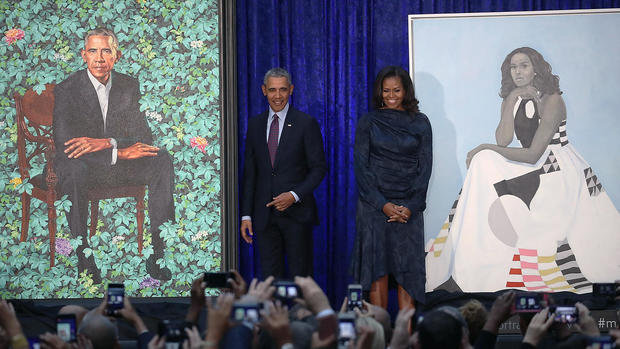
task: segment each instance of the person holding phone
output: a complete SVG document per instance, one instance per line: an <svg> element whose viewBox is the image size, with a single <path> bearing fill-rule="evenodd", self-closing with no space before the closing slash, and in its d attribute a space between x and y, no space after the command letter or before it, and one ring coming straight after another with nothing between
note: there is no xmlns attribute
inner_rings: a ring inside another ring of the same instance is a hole
<svg viewBox="0 0 620 349"><path fill-rule="evenodd" d="M354 167L359 193L356 218L357 234L353 251L351 268L354 278L366 291L370 291L370 302L385 308L388 303L388 276L392 276L398 285L398 299L400 308L412 306L414 301L424 302L425 290L424 238L423 213L426 206L426 195L432 167L432 132L429 120L419 109L412 81L405 69L395 66L388 66L380 71L375 81L373 92L373 111L361 117L357 125L354 152Z"/></svg>

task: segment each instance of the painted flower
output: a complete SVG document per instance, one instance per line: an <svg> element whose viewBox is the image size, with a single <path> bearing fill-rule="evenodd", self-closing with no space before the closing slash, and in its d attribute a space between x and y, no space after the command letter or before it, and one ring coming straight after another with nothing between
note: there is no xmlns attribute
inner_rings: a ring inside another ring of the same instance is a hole
<svg viewBox="0 0 620 349"><path fill-rule="evenodd" d="M201 231L199 232L193 236L192 236L191 240L194 241L202 240L202 239L207 237L208 236L208 232L206 231Z"/></svg>
<svg viewBox="0 0 620 349"><path fill-rule="evenodd" d="M205 149L208 144L207 140L205 138L197 136L190 138L190 146L193 148L197 148L204 153L207 151Z"/></svg>
<svg viewBox="0 0 620 349"><path fill-rule="evenodd" d="M60 53L56 52L53 57L54 57L55 60L61 60L65 62L69 61L68 60L67 56L64 55Z"/></svg>
<svg viewBox="0 0 620 349"><path fill-rule="evenodd" d="M125 236L121 235L117 235L112 238L112 243L117 244L118 244L123 241L125 240Z"/></svg>
<svg viewBox="0 0 620 349"><path fill-rule="evenodd" d="M24 31L20 29L11 29L7 31L6 30L4 39L7 44L12 44L18 40L22 39L26 36L25 35Z"/></svg>
<svg viewBox="0 0 620 349"><path fill-rule="evenodd" d="M149 288L149 287L154 288L158 287L161 285L160 281L149 276L148 276L144 278L142 282L140 282L139 287L140 289Z"/></svg>
<svg viewBox="0 0 620 349"><path fill-rule="evenodd" d="M11 180L10 181L11 184L13 184L13 189L16 189L17 186L23 183L21 177L16 177Z"/></svg>
<svg viewBox="0 0 620 349"><path fill-rule="evenodd" d="M146 116L152 119L158 121L156 122L161 122L163 118L162 115L156 112L152 111L146 111Z"/></svg>
<svg viewBox="0 0 620 349"><path fill-rule="evenodd" d="M201 40L195 40L190 43L190 46L193 48L199 48L203 47L204 42Z"/></svg>
<svg viewBox="0 0 620 349"><path fill-rule="evenodd" d="M73 251L73 249L68 240L63 238L57 238L56 241L55 245L56 247L56 251L60 254L65 256L69 256Z"/></svg>

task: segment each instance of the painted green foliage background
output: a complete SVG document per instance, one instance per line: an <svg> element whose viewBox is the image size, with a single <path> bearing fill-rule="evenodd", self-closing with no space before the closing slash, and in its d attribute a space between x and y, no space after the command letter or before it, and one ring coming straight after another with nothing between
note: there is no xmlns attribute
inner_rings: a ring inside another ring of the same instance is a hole
<svg viewBox="0 0 620 349"><path fill-rule="evenodd" d="M104 285L94 285L90 276L77 275L76 241L71 241L64 211L71 204L66 199L58 201L56 266L49 269L49 243L46 207L40 200L32 199L29 235L26 241L20 243L21 215L20 193L31 190L31 183L20 183L17 159L14 92L24 93L26 87L41 91L46 83L59 83L72 72L86 68L79 53L83 45L83 38L88 30L103 26L113 29L118 36L122 56L114 69L137 78L141 85L141 107L152 130L156 145L169 150L175 165L175 200L176 222L162 225L162 234L166 243L164 264L172 271L173 280L160 283L149 278L145 266L145 260L151 253L148 214L146 219L143 256L138 256L135 205L134 199L101 200L97 233L89 242L96 261L102 272L103 282L124 282L128 294L134 296L187 296L193 278L206 270L219 270L221 258L220 219L220 141L218 17L217 0L161 1L111 0L62 0L50 1L32 0L12 1L0 0L0 27L2 38L0 45L0 167L0 298L36 298L101 297Z"/></svg>

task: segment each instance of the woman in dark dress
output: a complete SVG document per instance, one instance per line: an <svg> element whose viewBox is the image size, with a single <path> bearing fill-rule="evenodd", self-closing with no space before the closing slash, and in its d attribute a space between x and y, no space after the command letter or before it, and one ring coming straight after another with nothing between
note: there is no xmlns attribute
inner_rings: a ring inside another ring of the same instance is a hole
<svg viewBox="0 0 620 349"><path fill-rule="evenodd" d="M423 213L432 163L432 132L428 117L419 111L412 82L406 70L396 66L390 66L381 70L375 81L373 96L374 110L360 118L357 125L354 153L355 172L359 193L356 218L357 233L352 259L353 276L370 294L371 303L384 307L388 305L388 279L390 274L398 285L398 299L400 309L412 305L414 301L424 302L425 289L424 240Z"/></svg>

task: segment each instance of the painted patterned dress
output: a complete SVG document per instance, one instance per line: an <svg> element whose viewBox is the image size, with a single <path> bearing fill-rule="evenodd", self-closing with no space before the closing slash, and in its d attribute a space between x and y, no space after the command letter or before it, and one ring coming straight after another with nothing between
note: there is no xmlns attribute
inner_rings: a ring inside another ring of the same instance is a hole
<svg viewBox="0 0 620 349"><path fill-rule="evenodd" d="M426 259L427 278L426 292L438 289L451 278L463 292L491 292L508 288L546 292L570 291L580 293L591 292L591 282L611 282L620 278L620 215L595 174L588 164L569 143L566 134L566 120L564 120L539 160L534 164L512 161L491 150L483 150L473 158L462 188L439 234L431 243ZM536 101L518 98L513 110L515 135L524 147L529 147L540 121Z"/></svg>

